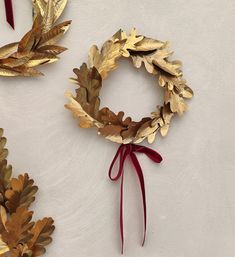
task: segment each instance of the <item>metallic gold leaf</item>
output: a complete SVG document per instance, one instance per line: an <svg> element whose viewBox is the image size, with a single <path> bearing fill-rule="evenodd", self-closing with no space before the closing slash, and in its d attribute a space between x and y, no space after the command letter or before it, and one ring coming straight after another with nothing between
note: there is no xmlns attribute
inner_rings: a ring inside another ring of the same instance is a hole
<svg viewBox="0 0 235 257"><path fill-rule="evenodd" d="M180 61L175 61L169 62L163 59L154 58L153 60L153 64L154 64L163 70L174 76L181 76L182 74L183 73L179 70L182 65Z"/></svg>
<svg viewBox="0 0 235 257"><path fill-rule="evenodd" d="M35 16L39 15L38 14L37 10L38 11L39 10L41 15L44 16L44 15L46 8L46 2L43 0L33 0L33 3L35 12Z"/></svg>
<svg viewBox="0 0 235 257"><path fill-rule="evenodd" d="M14 212L6 222L6 226L7 230L2 233L2 240L7 244L10 249L12 249L18 245L19 244L23 244L32 238L33 235L30 232L31 228L34 226L34 222L31 222L33 212L28 211L26 208L22 207L17 209L15 213Z"/></svg>
<svg viewBox="0 0 235 257"><path fill-rule="evenodd" d="M9 212L11 213L15 212L18 207L29 207L31 203L35 200L35 195L38 190L38 187L33 185L34 182L31 178L30 180L28 174L23 174L25 175L21 175L16 179L17 178L13 178L10 182L10 187L5 193L6 199L7 199L6 203L6 207L7 207Z"/></svg>
<svg viewBox="0 0 235 257"><path fill-rule="evenodd" d="M32 239L28 242L28 246L30 250L31 249L33 253L33 257L39 256L45 253L46 251L45 246L52 242L51 234L52 234L55 228L53 224L54 222L52 218L45 218L42 220L37 221L31 231L31 232L33 235Z"/></svg>
<svg viewBox="0 0 235 257"><path fill-rule="evenodd" d="M55 12L54 17L54 22L60 17L65 8L67 4L67 0L54 0L54 8Z"/></svg>
<svg viewBox="0 0 235 257"><path fill-rule="evenodd" d="M165 43L161 41L152 39L150 38L144 37L141 41L136 44L135 45L134 49L131 50L136 51L151 51L159 49L164 46Z"/></svg>
<svg viewBox="0 0 235 257"><path fill-rule="evenodd" d="M10 250L7 244L2 240L1 235L0 236L0 255L2 255L10 251Z"/></svg>
<svg viewBox="0 0 235 257"><path fill-rule="evenodd" d="M17 42L15 43L11 43L4 46L0 48L0 59L6 58L7 57L11 54L15 52L17 50L18 46L19 43Z"/></svg>
<svg viewBox="0 0 235 257"><path fill-rule="evenodd" d="M131 50L135 50L136 48L136 44L143 40L144 37L142 36L138 36L136 32L136 30L134 27L131 31L129 36L128 37L124 31L123 34L122 39L126 39L126 41L124 47L120 50L122 51L122 55L125 57L129 57L130 55L129 51Z"/></svg>
<svg viewBox="0 0 235 257"><path fill-rule="evenodd" d="M48 63L52 63L58 60L59 59L56 55L47 53L38 53L34 54L32 58L25 63L25 67L33 67Z"/></svg>
<svg viewBox="0 0 235 257"><path fill-rule="evenodd" d="M114 42L110 40L106 41L101 50L101 52L99 52L99 50L97 46L92 46L92 47L89 52L89 60L88 62L90 67L96 67L104 80L107 76L109 72L117 68L117 59L121 57L122 53L121 54L122 44L119 42Z"/></svg>
<svg viewBox="0 0 235 257"><path fill-rule="evenodd" d="M45 45L47 46L43 46L39 48L38 47L38 52L48 53L51 54L56 55L60 54L65 51L67 50L67 48L55 45Z"/></svg>
<svg viewBox="0 0 235 257"><path fill-rule="evenodd" d="M70 102L64 106L71 111L72 111L74 118L78 119L80 127L84 128L88 128L92 127L96 124L98 126L100 126L100 123L93 118L84 111L80 104L76 101L71 93L68 92L65 94L67 98L68 98Z"/></svg>
<svg viewBox="0 0 235 257"><path fill-rule="evenodd" d="M51 30L46 33L42 35L40 42L38 46L40 47L49 45L53 45L59 41L65 33L66 33L70 26L71 22L72 21L67 21L62 23L61 23L52 28Z"/></svg>
<svg viewBox="0 0 235 257"><path fill-rule="evenodd" d="M43 31L42 29L43 33L44 33L48 32L52 27L54 20L54 5L53 0L48 0L43 18Z"/></svg>

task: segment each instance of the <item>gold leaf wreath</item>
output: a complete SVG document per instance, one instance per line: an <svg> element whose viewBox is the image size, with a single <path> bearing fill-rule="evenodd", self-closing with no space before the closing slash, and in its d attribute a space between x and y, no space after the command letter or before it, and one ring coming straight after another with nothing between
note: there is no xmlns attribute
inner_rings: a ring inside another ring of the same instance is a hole
<svg viewBox="0 0 235 257"><path fill-rule="evenodd" d="M35 199L35 195L38 190L38 187L34 185L34 181L29 178L28 174L20 175L16 178L11 178L12 172L12 167L7 162L8 150L4 148L6 143L6 138L2 137L3 133L3 129L0 129L0 256L5 257L9 256L14 257L35 257L44 254L46 250L45 248L52 240L51 235L54 230L53 219L51 218L44 218L35 222L32 221L33 212L28 209L30 205Z"/></svg>
<svg viewBox="0 0 235 257"><path fill-rule="evenodd" d="M33 76L44 75L36 69L37 66L49 63L53 63L59 59L58 55L68 49L66 48L55 44L61 39L68 29L72 21L66 21L56 25L56 22L62 13L67 3L67 0L32 0L33 4L34 20L31 30L24 35L20 42L11 43L0 48L0 76L6 76L10 77L15 76Z"/></svg>
<svg viewBox="0 0 235 257"><path fill-rule="evenodd" d="M71 110L75 118L79 120L80 127L84 128L88 128L96 126L99 134L112 141L119 143L127 144L132 142L139 143L147 138L149 143L153 142L158 131L164 136L167 134L170 122L175 113L181 115L187 110L187 105L184 98L192 98L193 92L187 85L181 70L182 65L180 61L172 61L168 58L174 53L169 50L169 43L137 35L136 30L133 28L128 36L124 31L120 30L106 42L104 44L100 51L97 46L92 46L89 53L89 66L85 63L78 69L73 69L78 78L70 79L80 86L76 90L76 97L69 92L65 93L70 102L64 106L68 109ZM131 57L135 68L139 68L143 65L148 72L157 77L158 84L164 89L165 93L163 106L157 108L151 115L151 117L144 117L141 121L135 122L129 117L123 119L125 112L113 113L108 107L100 109L100 100L99 96L102 85L102 80L106 78L109 72L117 68L117 60L122 57Z"/></svg>

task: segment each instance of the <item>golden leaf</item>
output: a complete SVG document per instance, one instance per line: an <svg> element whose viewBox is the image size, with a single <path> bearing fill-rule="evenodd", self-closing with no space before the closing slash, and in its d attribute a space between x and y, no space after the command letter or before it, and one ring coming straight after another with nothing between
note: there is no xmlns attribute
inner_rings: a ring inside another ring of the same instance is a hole
<svg viewBox="0 0 235 257"><path fill-rule="evenodd" d="M2 137L3 133L3 131L4 130L0 129L0 162L4 161L6 158L8 154L8 150L4 148L6 144L6 138Z"/></svg>
<svg viewBox="0 0 235 257"><path fill-rule="evenodd" d="M24 65L25 64L33 57L34 53L32 52L19 52L12 55L12 56L1 61L0 62L4 66L8 67L9 68L13 68Z"/></svg>
<svg viewBox="0 0 235 257"><path fill-rule="evenodd" d="M160 59L156 58L156 60L154 57L153 61L153 65L154 64L163 70L167 72L172 75L177 76L181 76L182 74L180 70L179 70L182 65L180 61L175 61L169 62L164 59Z"/></svg>
<svg viewBox="0 0 235 257"><path fill-rule="evenodd" d="M122 55L125 57L129 57L130 55L129 51L132 50L136 49L136 44L143 40L144 37L142 36L138 36L136 32L136 30L137 29L133 28L130 33L128 37L125 32L123 32L122 39L126 39L126 41L124 47L120 50L122 51Z"/></svg>
<svg viewBox="0 0 235 257"><path fill-rule="evenodd" d="M21 73L6 67L1 67L0 65L0 76L9 77L19 76Z"/></svg>
<svg viewBox="0 0 235 257"><path fill-rule="evenodd" d="M122 143L123 139L121 135L122 131L125 131L128 127L131 121L132 120L128 117L124 120L123 121L124 114L123 112L119 112L117 115L111 111L107 108L104 108L100 110L99 114L99 118L105 126L99 128L99 133L101 134L108 139L118 143Z"/></svg>
<svg viewBox="0 0 235 257"><path fill-rule="evenodd" d="M142 55L136 55L132 54L131 57L132 58L134 67L139 68L142 66L142 62L143 63L147 71L151 74L156 74L157 72L157 71L151 60L151 53L148 57L148 55L140 56Z"/></svg>
<svg viewBox="0 0 235 257"><path fill-rule="evenodd" d="M10 251L10 250L6 243L2 240L1 235L0 236L0 255L4 254Z"/></svg>
<svg viewBox="0 0 235 257"><path fill-rule="evenodd" d="M18 207L29 207L31 203L35 200L35 196L34 196L38 190L38 187L33 185L35 183L34 182L31 178L30 180L28 174L23 174L25 175L21 175L16 179L17 178L12 178L10 182L10 189L9 189L5 192L6 200L7 198L6 207L7 207L9 212L11 213L15 212Z"/></svg>
<svg viewBox="0 0 235 257"><path fill-rule="evenodd" d="M54 17L54 22L60 17L65 8L67 4L67 0L54 0L54 8L55 12Z"/></svg>
<svg viewBox="0 0 235 257"><path fill-rule="evenodd" d="M114 42L110 40L106 41L101 50L101 52L99 52L99 50L97 46L92 46L92 47L89 52L89 65L90 67L94 67L98 70L104 80L107 76L109 72L117 68L117 59L121 57L122 53L121 54L122 44L119 42Z"/></svg>
<svg viewBox="0 0 235 257"><path fill-rule="evenodd" d="M48 3L47 1L45 12L43 16L43 30L42 28L43 33L46 33L47 32L52 28L54 20L54 5L53 0L48 0Z"/></svg>
<svg viewBox="0 0 235 257"><path fill-rule="evenodd" d="M8 57L8 56L16 51L18 47L18 42L14 43L11 43L4 46L0 48L0 59L2 59Z"/></svg>
<svg viewBox="0 0 235 257"><path fill-rule="evenodd" d="M6 229L7 213L5 208L1 205L0 206L0 234L2 234Z"/></svg>
<svg viewBox="0 0 235 257"><path fill-rule="evenodd" d="M41 39L38 45L39 48L43 47L41 46L53 45L62 38L62 36L66 33L70 26L71 22L72 21L68 21L61 23L57 25L50 30L46 33L42 35Z"/></svg>
<svg viewBox="0 0 235 257"><path fill-rule="evenodd" d="M3 133L3 131L4 130L0 129L0 204L2 204L4 200L4 198L5 192L10 182L10 180L12 172L12 167L7 165L7 161L6 159L8 154L8 150L4 148L7 140L5 139L7 138L2 137Z"/></svg>
<svg viewBox="0 0 235 257"><path fill-rule="evenodd" d="M33 236L27 245L32 251L32 257L40 256L46 252L45 246L46 246L52 242L51 234L52 234L55 228L53 224L53 222L54 222L52 218L45 218L42 220L40 220L36 222L34 226L31 230L31 232L33 235Z"/></svg>
<svg viewBox="0 0 235 257"><path fill-rule="evenodd" d="M148 51L146 52L156 50L162 48L165 44L166 43L158 40L155 40L150 38L144 37L140 42L136 43L134 49L131 50L136 51Z"/></svg>
<svg viewBox="0 0 235 257"><path fill-rule="evenodd" d="M46 2L43 0L33 0L34 9L35 13L34 11L34 16L35 18L38 14L38 10L40 12L41 16L44 16L45 11L46 7Z"/></svg>
<svg viewBox="0 0 235 257"><path fill-rule="evenodd" d="M58 60L58 57L56 55L47 53L35 53L27 62L25 65L25 67L33 67L48 63L52 63Z"/></svg>
<svg viewBox="0 0 235 257"><path fill-rule="evenodd" d="M17 209L15 213L13 213L11 217L7 220L6 225L7 230L2 233L2 238L4 242L8 245L11 250L19 244L23 244L31 239L33 235L30 232L31 228L34 226L34 222L29 222L31 221L33 212L28 211L25 207L21 207Z"/></svg>
<svg viewBox="0 0 235 257"><path fill-rule="evenodd" d="M75 100L74 99L73 95L71 93L67 92L66 95L70 102L64 106L71 111L74 117L75 118L79 120L79 123L80 127L84 128L88 128L92 127L96 124L99 124L99 122L97 121L85 112L79 103Z"/></svg>
<svg viewBox="0 0 235 257"><path fill-rule="evenodd" d="M38 47L38 52L46 53L50 54L57 55L67 50L67 48L55 45L45 45L47 46L43 46L39 48Z"/></svg>
<svg viewBox="0 0 235 257"><path fill-rule="evenodd" d="M142 138L143 139L147 138L148 136L154 133L158 130L159 127L158 124L154 124L154 126L151 125L152 121L153 120L149 120L149 121L145 123L141 126L137 132L136 138L138 139Z"/></svg>
<svg viewBox="0 0 235 257"><path fill-rule="evenodd" d="M40 27L38 28L34 28L25 34L23 38L20 40L18 48L18 52L29 52L33 50L34 48L38 43L39 39L38 37L41 32L41 28Z"/></svg>
<svg viewBox="0 0 235 257"><path fill-rule="evenodd" d="M187 109L187 105L181 96L180 96L173 91L170 91L166 90L165 93L165 104L170 103L170 107L171 111L175 113L176 112L180 115L182 115Z"/></svg>

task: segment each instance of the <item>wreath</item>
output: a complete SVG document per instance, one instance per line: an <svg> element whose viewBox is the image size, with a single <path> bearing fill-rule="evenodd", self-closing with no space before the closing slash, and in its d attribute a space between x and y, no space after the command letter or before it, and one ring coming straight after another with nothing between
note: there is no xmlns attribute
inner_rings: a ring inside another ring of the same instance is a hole
<svg viewBox="0 0 235 257"><path fill-rule="evenodd" d="M5 257L9 256L14 257L35 257L44 254L46 250L45 248L52 240L51 235L54 230L53 219L51 218L44 218L35 222L32 221L33 211L29 211L29 207L35 199L35 195L38 190L38 187L34 185L34 181L29 178L28 174L19 175L18 178L11 178L12 172L12 167L7 162L8 150L4 148L6 143L6 138L2 137L4 131L0 128L0 256Z"/></svg>
<svg viewBox="0 0 235 257"><path fill-rule="evenodd" d="M11 43L0 48L0 76L33 76L44 75L36 69L37 66L49 63L53 63L59 59L58 55L68 49L56 44L67 31L72 21L67 21L57 24L55 23L61 15L67 3L67 0L32 0L33 4L33 13L34 21L31 30L25 34L19 42Z"/></svg>
<svg viewBox="0 0 235 257"><path fill-rule="evenodd" d="M186 99L192 98L193 92L183 78L183 74L181 70L182 63L177 60L171 61L169 58L173 52L169 50L169 43L149 38L141 35L137 35L136 29L132 29L128 36L124 31L120 30L104 43L100 51L96 45L92 46L89 52L89 65L83 63L80 69L74 69L74 73L78 76L71 80L78 85L75 97L69 92L65 93L70 102L64 106L68 109L71 110L75 118L79 120L80 127L85 128L97 127L99 134L112 141L123 144L135 143L139 143L146 139L152 144L158 131L162 136L166 136L172 118L176 113L182 115L187 109ZM162 106L158 106L151 116L142 118L140 121L133 121L131 117L124 118L123 110L116 114L107 107L100 109L100 91L102 87L102 81L108 76L109 72L117 68L117 61L122 57L131 58L133 63L134 67L139 68L143 65L149 74L156 76L156 80L164 90L164 102Z"/></svg>
<svg viewBox="0 0 235 257"><path fill-rule="evenodd" d="M192 98L193 92L187 85L181 70L182 63L176 60L172 61L168 58L173 54L169 49L169 43L153 39L138 34L133 28L128 36L125 31L120 30L116 33L102 46L100 51L97 46L92 46L89 52L89 64L83 63L80 69L74 69L74 73L78 76L70 80L78 85L75 96L69 92L65 93L70 102L64 106L71 111L76 119L78 119L80 127L85 128L98 127L98 133L110 140L121 144L111 164L109 171L109 177L113 182L121 179L120 198L120 231L122 246L122 254L124 247L123 206L123 194L124 166L125 160L129 157L135 169L140 185L142 195L144 219L144 225L143 246L146 238L147 208L144 177L142 169L136 154L140 153L144 154L155 163L162 163L162 156L157 152L147 147L136 145L146 139L152 144L158 131L165 137L169 129L170 122L175 113L182 115L187 109L186 99ZM117 68L117 62L122 57L131 58L135 68L144 66L148 73L156 77L157 82L165 91L163 105L157 107L150 117L145 117L138 121L133 121L131 117L124 118L123 110L116 114L107 107L100 109L100 91L102 87L102 81L108 76L109 72ZM113 167L119 157L119 165L117 173L113 176Z"/></svg>

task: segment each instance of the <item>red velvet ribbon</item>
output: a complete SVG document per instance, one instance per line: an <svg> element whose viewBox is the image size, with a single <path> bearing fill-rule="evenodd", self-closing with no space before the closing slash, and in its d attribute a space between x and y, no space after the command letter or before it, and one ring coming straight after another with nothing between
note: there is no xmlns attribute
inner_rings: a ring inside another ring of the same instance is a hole
<svg viewBox="0 0 235 257"><path fill-rule="evenodd" d="M137 158L136 153L142 153L144 154L155 163L159 163L163 160L162 159L161 155L155 151L147 147L133 144L128 144L126 145L121 145L118 150L111 164L109 171L109 177L112 181L116 181L120 179L121 177L120 198L120 231L122 247L121 250L122 254L123 254L124 246L124 238L123 215L123 193L124 171L124 164L127 157L129 156L131 161L133 164L139 180L142 196L144 216L144 231L142 247L144 245L146 236L147 211L146 208L146 201L145 186L143 172L139 162ZM114 164L115 164L118 158L119 158L119 166L117 175L112 176L113 170Z"/></svg>
<svg viewBox="0 0 235 257"><path fill-rule="evenodd" d="M4 0L5 4L6 19L7 21L14 30L14 18L13 11L12 0Z"/></svg>

